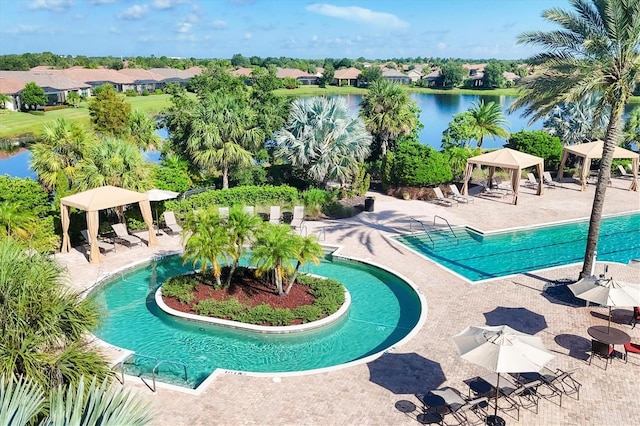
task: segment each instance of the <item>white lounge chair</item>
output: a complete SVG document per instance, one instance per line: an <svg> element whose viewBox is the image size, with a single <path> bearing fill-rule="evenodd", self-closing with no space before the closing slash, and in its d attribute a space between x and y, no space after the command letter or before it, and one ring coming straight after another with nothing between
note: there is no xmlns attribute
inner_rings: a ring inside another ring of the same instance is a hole
<svg viewBox="0 0 640 426"><path fill-rule="evenodd" d="M447 199L443 194L440 188L439 187L436 187L432 188L434 192L436 197L434 200L435 203L445 206L450 207L458 204L458 201L457 201L453 199Z"/></svg>
<svg viewBox="0 0 640 426"><path fill-rule="evenodd" d="M255 214L255 207L253 206L244 206L243 211L246 213L253 215Z"/></svg>
<svg viewBox="0 0 640 426"><path fill-rule="evenodd" d="M280 206L271 206L270 208L269 221L270 223L275 224L280 224L281 220L281 213Z"/></svg>
<svg viewBox="0 0 640 426"><path fill-rule="evenodd" d="M115 244L111 244L104 241L98 239L98 244L99 250L105 252L113 250L115 250ZM83 238L91 247L91 242L90 238L88 234L88 230L85 229L80 231Z"/></svg>
<svg viewBox="0 0 640 426"><path fill-rule="evenodd" d="M182 228L177 222L173 211L164 211L163 216L166 228L171 234L178 234L182 232Z"/></svg>
<svg viewBox="0 0 640 426"><path fill-rule="evenodd" d="M535 176L531 173L527 173L527 180L524 182L526 186L533 188L538 188L539 184L539 183Z"/></svg>
<svg viewBox="0 0 640 426"><path fill-rule="evenodd" d="M622 165L618 165L618 168L620 172L620 176L621 178L625 178L632 179L633 177L634 176L630 173L628 173Z"/></svg>
<svg viewBox="0 0 640 426"><path fill-rule="evenodd" d="M452 194L452 198L456 201L464 203L474 202L475 201L471 198L466 197L461 194L455 184L454 184L449 185Z"/></svg>
<svg viewBox="0 0 640 426"><path fill-rule="evenodd" d="M307 227L304 224L304 206L294 206L293 216L291 221L290 226L295 229L300 233L302 233L302 230Z"/></svg>
<svg viewBox="0 0 640 426"><path fill-rule="evenodd" d="M562 186L562 185L554 181L549 171L545 171L544 173L543 171L543 183L550 187Z"/></svg>
<svg viewBox="0 0 640 426"><path fill-rule="evenodd" d="M116 239L129 247L135 244L141 244L142 240L139 237L129 234L126 227L123 223L119 223L111 225L116 235Z"/></svg>

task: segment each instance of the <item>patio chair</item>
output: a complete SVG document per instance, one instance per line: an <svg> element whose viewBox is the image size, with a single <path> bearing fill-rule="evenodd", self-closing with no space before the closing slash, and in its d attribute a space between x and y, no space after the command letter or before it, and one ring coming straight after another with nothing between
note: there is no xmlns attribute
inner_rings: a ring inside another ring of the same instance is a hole
<svg viewBox="0 0 640 426"><path fill-rule="evenodd" d="M182 227L177 223L174 212L172 211L164 211L163 216L166 228L171 234L178 234L182 232Z"/></svg>
<svg viewBox="0 0 640 426"><path fill-rule="evenodd" d="M447 199L443 194L440 188L439 187L435 187L433 188L432 188L434 192L436 197L434 200L435 203L438 204L449 207L456 205L457 207L458 201L451 199Z"/></svg>
<svg viewBox="0 0 640 426"><path fill-rule="evenodd" d="M527 173L527 180L524 182L526 187L527 186L533 188L538 188L539 184L539 183L534 174L530 173Z"/></svg>
<svg viewBox="0 0 640 426"><path fill-rule="evenodd" d="M113 250L115 251L115 244L112 244L102 240L98 239L98 246L100 251L105 252ZM90 238L88 234L88 230L85 229L80 231L83 238L89 246L91 246L91 242Z"/></svg>
<svg viewBox="0 0 640 426"><path fill-rule="evenodd" d="M562 185L555 181L553 179L549 171L545 171L543 174L543 182L549 187L558 187L558 186L562 187Z"/></svg>
<svg viewBox="0 0 640 426"><path fill-rule="evenodd" d="M604 369L606 370L609 363L612 361L613 357L614 350L612 345L604 343L594 339L592 339L591 342L592 349L591 350L591 354L589 358L589 365L591 365L592 359L595 357L597 357L605 360L605 365Z"/></svg>
<svg viewBox="0 0 640 426"><path fill-rule="evenodd" d="M466 398L456 389L448 387L438 389L428 392L439 397L444 401L446 409L445 416L450 415L455 419L456 423L460 425L480 425L485 424L488 413L486 411L489 404L487 397L475 398ZM422 399L417 395L420 400Z"/></svg>
<svg viewBox="0 0 640 426"><path fill-rule="evenodd" d="M628 173L622 165L618 165L618 169L620 172L620 176L621 178L625 178L632 179L633 177L634 176L630 173Z"/></svg>
<svg viewBox="0 0 640 426"><path fill-rule="evenodd" d="M539 381L540 385L535 389L539 397L543 398L555 403L554 398L558 398L557 405L562 406L562 399L563 391L552 382L557 378L551 370L548 370L550 374L547 378L545 374L537 372L527 373L511 373L511 376L515 378L519 384L524 385L533 381Z"/></svg>
<svg viewBox="0 0 640 426"><path fill-rule="evenodd" d="M455 184L450 184L449 186L452 194L452 198L456 201L464 203L474 202L475 201L471 198L466 197L461 194Z"/></svg>
<svg viewBox="0 0 640 426"><path fill-rule="evenodd" d="M634 307L633 310L633 314L629 324L632 325L632 329L635 328L636 323L640 320L640 307Z"/></svg>
<svg viewBox="0 0 640 426"><path fill-rule="evenodd" d="M280 206L271 206L270 208L269 221L270 223L275 224L280 224L281 222L281 213Z"/></svg>
<svg viewBox="0 0 640 426"><path fill-rule="evenodd" d="M640 344L636 343L629 342L624 345L625 352L624 357L625 363L627 363L628 359L627 360L628 356L629 353L638 354L640 355Z"/></svg>
<svg viewBox="0 0 640 426"><path fill-rule="evenodd" d="M504 182L503 182L501 178L497 176L493 178L493 181L490 186L490 189L493 190L503 191L508 194L512 192L512 188L510 183Z"/></svg>
<svg viewBox="0 0 640 426"><path fill-rule="evenodd" d="M255 207L253 206L244 206L243 211L248 214L253 215L255 214Z"/></svg>
<svg viewBox="0 0 640 426"><path fill-rule="evenodd" d="M304 224L304 206L294 206L293 216L290 225L291 227L301 233L304 228L307 228Z"/></svg>
<svg viewBox="0 0 640 426"><path fill-rule="evenodd" d="M129 247L136 244L140 244L143 242L139 237L129 234L126 227L123 223L118 223L111 225L116 235L116 239Z"/></svg>
<svg viewBox="0 0 640 426"><path fill-rule="evenodd" d="M519 413L521 407L532 411L537 414L539 401L540 397L537 392L537 388L542 384L540 380L534 380L524 384L519 383L515 381L508 375L501 375L499 383L498 409L508 414L511 410L516 412L516 420L519 421ZM497 373L492 373L480 378L491 385L495 391L497 380Z"/></svg>

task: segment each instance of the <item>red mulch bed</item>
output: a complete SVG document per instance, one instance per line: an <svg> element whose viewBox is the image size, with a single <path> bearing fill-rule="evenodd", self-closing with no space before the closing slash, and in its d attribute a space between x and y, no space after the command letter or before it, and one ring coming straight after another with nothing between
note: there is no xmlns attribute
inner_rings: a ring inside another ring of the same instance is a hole
<svg viewBox="0 0 640 426"><path fill-rule="evenodd" d="M316 297L309 293L307 286L294 284L288 295L279 296L274 287L263 280L254 277L249 274L235 274L230 286L224 289L216 289L211 285L203 283L199 283L194 291L195 299L191 304L185 304L174 298L168 298L163 296L163 300L167 306L178 311L187 313L198 314L191 309L191 306L195 305L201 300L209 299L224 300L234 297L244 304L252 307L265 303L274 308L283 308L294 309L299 306L308 305L312 305ZM300 323L297 319L294 324ZM286 290L286 283L283 288Z"/></svg>

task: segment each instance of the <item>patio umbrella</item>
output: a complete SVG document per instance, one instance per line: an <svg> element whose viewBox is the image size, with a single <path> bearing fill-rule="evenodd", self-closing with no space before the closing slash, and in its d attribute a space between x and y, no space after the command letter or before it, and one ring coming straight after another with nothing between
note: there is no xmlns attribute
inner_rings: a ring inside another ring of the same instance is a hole
<svg viewBox="0 0 640 426"><path fill-rule="evenodd" d="M534 336L519 332L505 325L498 326L470 326L452 338L455 344L459 354L465 360L484 367L493 372L497 373L497 377L495 401L495 416L497 416L499 382L501 373L511 373L538 372L555 356L546 350L540 337Z"/></svg>
<svg viewBox="0 0 640 426"><path fill-rule="evenodd" d="M180 193L166 190L156 189L155 188L145 192L148 194L150 202L154 202L163 201L176 198ZM159 226L157 207L156 205L156 221Z"/></svg>
<svg viewBox="0 0 640 426"><path fill-rule="evenodd" d="M575 296L581 299L609 308L608 323L608 331L610 327L612 307L627 307L640 306L640 285L636 284L627 283L615 280L613 278L601 279L592 276L584 278L575 283L568 286Z"/></svg>

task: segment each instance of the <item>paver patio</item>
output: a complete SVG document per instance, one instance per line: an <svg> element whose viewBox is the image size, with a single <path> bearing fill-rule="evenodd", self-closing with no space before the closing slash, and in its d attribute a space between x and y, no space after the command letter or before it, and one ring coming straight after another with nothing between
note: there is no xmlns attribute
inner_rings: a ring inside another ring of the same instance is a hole
<svg viewBox="0 0 640 426"><path fill-rule="evenodd" d="M544 317L547 326L537 334L556 356L549 368L578 369L574 377L583 384L579 400L564 396L562 408L546 400L541 400L538 415L522 409L519 422L506 415L507 424L535 425L636 424L640 421L640 407L637 396L640 373L640 357L630 357L628 365L617 359L605 372L601 359L587 366L590 339L586 332L588 326L606 324L606 308L568 306L544 296L541 291L547 282L561 278L576 278L582 265L569 266L473 285L464 282L443 269L388 240L385 236L408 231L410 217L431 221L436 214L446 218L453 225L469 224L484 231L588 217L593 197L593 185L581 193L577 184L565 184L565 188L547 189L542 198L525 188L521 190L518 206L509 204L510 200L476 198L475 203L448 208L421 201L404 201L376 194L375 211L362 213L350 220L306 222L310 233L325 233L325 243L343 246L340 254L374 261L389 267L410 279L427 298L427 318L425 324L410 341L369 363L312 375L269 377L222 374L201 395L196 396L162 388L155 394L135 379L126 381L126 387L142 395L151 405L157 425L265 424L346 425L418 425L414 414L403 414L393 406L399 399L419 403L414 394L449 385L466 393L465 379L489 372L459 358L450 338L468 326L485 324L485 314L500 308L522 308ZM77 250L57 257L69 267L76 289L88 288L104 275L132 262L179 250L179 237L159 236L160 245L152 249L145 247L123 248L108 254L102 264L89 264ZM605 214L640 210L640 194L626 190L629 181L614 178L614 186L606 191ZM614 309L614 326L630 334L633 341L640 342L640 327L633 328L622 323L631 316L631 309ZM640 269L612 263L607 274L624 281L640 282ZM532 325L528 318L510 318L510 309L498 309L492 320ZM110 357L118 357L118 351L108 351ZM598 273L604 266L599 262Z"/></svg>

